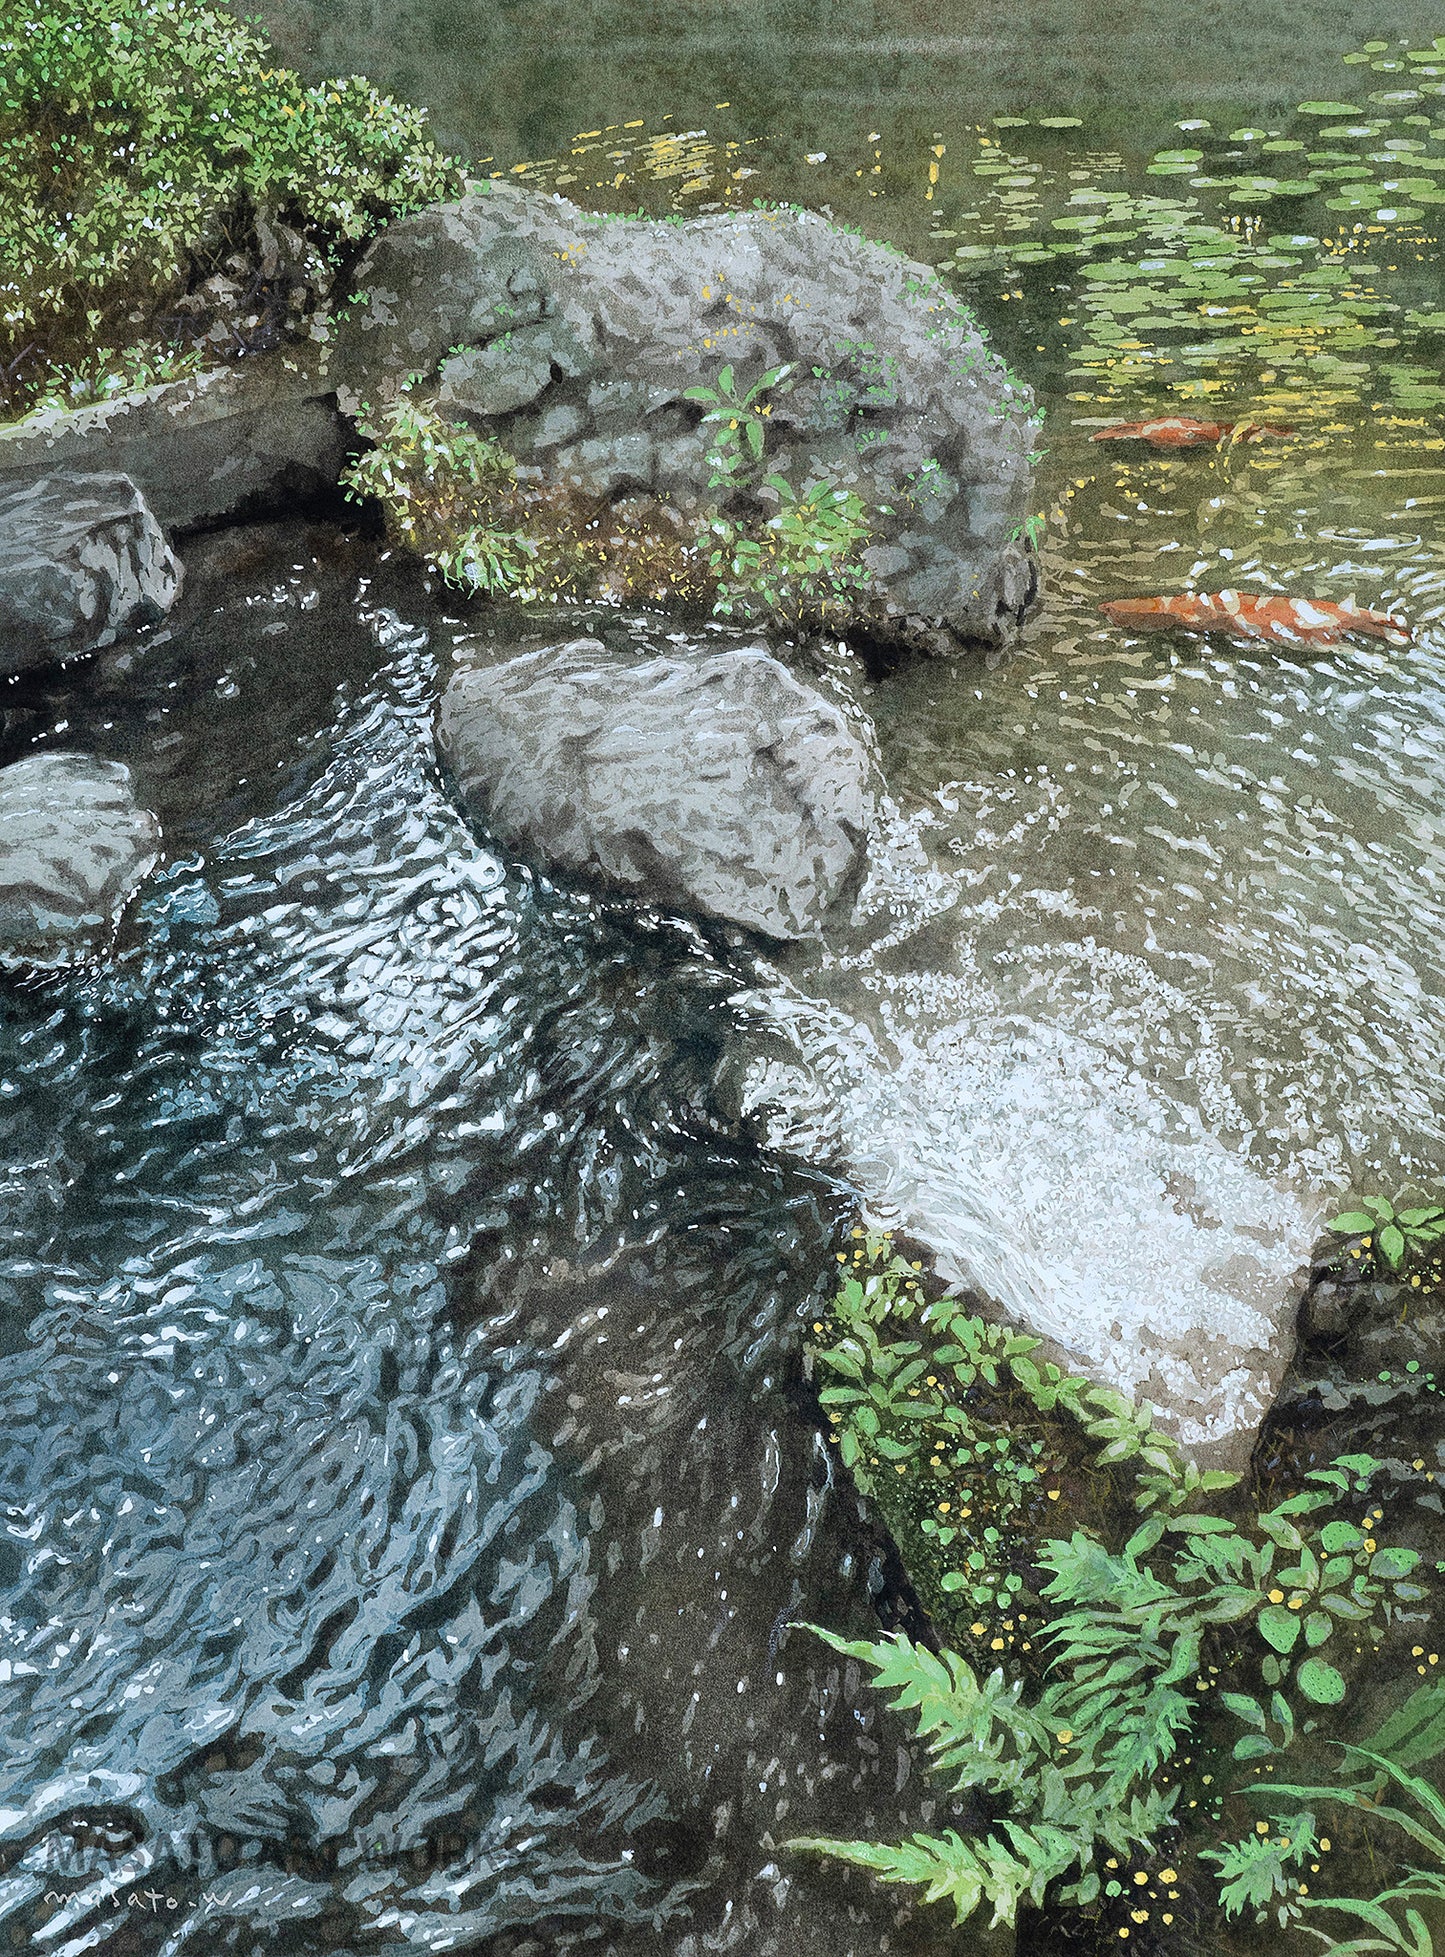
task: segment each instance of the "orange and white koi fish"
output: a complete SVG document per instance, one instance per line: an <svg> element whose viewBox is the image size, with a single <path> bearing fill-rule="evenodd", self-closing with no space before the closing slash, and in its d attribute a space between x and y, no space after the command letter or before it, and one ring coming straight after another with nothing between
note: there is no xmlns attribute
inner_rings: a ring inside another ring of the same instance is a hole
<svg viewBox="0 0 1445 1957"><path fill-rule="evenodd" d="M1227 633L1239 638L1310 647L1328 647L1349 633L1379 638L1397 647L1411 643L1411 630L1405 620L1359 607L1352 598L1341 603L1225 590L1218 593L1186 593L1168 597L1120 599L1103 603L1099 609L1114 623L1136 631L1175 630L1204 634Z"/></svg>
<svg viewBox="0 0 1445 1957"><path fill-rule="evenodd" d="M1288 438L1294 431L1286 427L1249 421L1239 423L1206 421L1186 416L1171 416L1149 421L1122 422L1097 431L1091 436L1092 441L1119 440L1142 440L1157 448L1178 449L1217 444L1231 434L1239 443Z"/></svg>

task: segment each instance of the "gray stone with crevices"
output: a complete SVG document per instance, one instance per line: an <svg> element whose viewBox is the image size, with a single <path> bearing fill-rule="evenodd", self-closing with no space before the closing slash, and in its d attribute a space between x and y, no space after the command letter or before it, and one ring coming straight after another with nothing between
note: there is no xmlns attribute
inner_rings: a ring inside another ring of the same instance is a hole
<svg viewBox="0 0 1445 1957"><path fill-rule="evenodd" d="M499 838L544 864L594 878L609 888L790 940L815 934L862 876L871 810L870 755L841 708L791 674L761 646L683 649L639 664L613 653L597 639L580 638L460 672L449 685L438 708L438 742L464 800Z"/></svg>
<svg viewBox="0 0 1445 1957"><path fill-rule="evenodd" d="M164 617L179 593L182 571L163 530L134 483L123 474L91 473L46 476L0 495L0 676L106 646L124 632Z"/></svg>
<svg viewBox="0 0 1445 1957"><path fill-rule="evenodd" d="M126 765L73 751L31 755L0 770L0 967L63 967L93 954L111 933L125 905L158 858L161 831L155 817L136 802Z"/></svg>
<svg viewBox="0 0 1445 1957"><path fill-rule="evenodd" d="M686 390L717 386L727 366L744 392L772 368L789 368L771 395L764 454L751 487L761 505L780 501L764 478L780 474L797 495L819 484L856 491L870 512L874 590L856 609L860 629L934 655L1008 642L1038 597L1038 564L1026 536L1036 422L1031 395L989 350L971 313L930 269L805 211L733 210L683 223L605 219L542 192L495 183L388 227L357 267L356 301L337 325L329 372L345 410L386 399L414 374L447 412L463 412L495 433L527 475L589 499L642 494L697 516L719 501L701 409Z"/></svg>

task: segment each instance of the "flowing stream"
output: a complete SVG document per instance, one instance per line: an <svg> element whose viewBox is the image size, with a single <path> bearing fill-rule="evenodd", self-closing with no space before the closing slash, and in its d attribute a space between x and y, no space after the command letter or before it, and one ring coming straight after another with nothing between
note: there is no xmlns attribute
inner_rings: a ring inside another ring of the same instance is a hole
<svg viewBox="0 0 1445 1957"><path fill-rule="evenodd" d="M6 990L0 1003L0 1502L5 1503L0 1918L47 1952L563 1952L930 1953L988 1943L783 1851L796 1833L901 1834L935 1811L897 1724L793 1619L861 1633L910 1609L891 1552L834 1477L798 1364L852 1194L930 1238L948 1268L1130 1385L1188 1394L1168 1342L1208 1326L1228 1335L1198 1378L1250 1410L1228 1355L1261 1340L1335 1191L1438 1183L1445 1116L1440 783L1445 709L1443 290L1431 208L1445 199L1445 62L1407 12L1413 48L1305 49L1294 85L1123 109L1058 78L928 95L908 47L875 101L848 64L831 101L816 81L761 134L767 90L722 109L637 107L615 73L541 94L534 128L498 115L489 164L601 207L693 211L796 195L932 261L956 281L1047 408L1037 506L1048 601L1012 657L854 673L893 806L854 932L768 960L682 922L551 886L461 820L434 768L428 715L454 640L479 630L370 541L316 520L191 539L182 610L140 644L6 689L1 757L72 744L131 762L169 855L103 970ZM1408 649L1348 640L1326 654L1127 636L1098 615L1103 598L1238 586L1398 609L1415 627ZM1108 422L1173 411L1288 426L1290 438L1167 454L1090 439ZM481 156L487 93L464 110L441 11L410 11L394 57ZM404 83L359 17L314 56ZM718 1109L714 1077L741 1053L758 1122L742 1128Z"/></svg>

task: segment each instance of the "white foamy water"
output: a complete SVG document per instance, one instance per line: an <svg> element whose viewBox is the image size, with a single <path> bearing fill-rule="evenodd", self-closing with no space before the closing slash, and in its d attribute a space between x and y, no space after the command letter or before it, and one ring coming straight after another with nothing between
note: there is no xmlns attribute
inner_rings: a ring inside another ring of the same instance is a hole
<svg viewBox="0 0 1445 1957"><path fill-rule="evenodd" d="M874 873L860 903L870 943L791 974L765 967L748 1005L774 1036L772 1057L754 1064L746 1087L749 1108L764 1115L771 1142L842 1173L862 1191L870 1219L926 1243L946 1281L992 1300L1010 1320L1053 1342L1088 1374L1155 1402L1190 1449L1235 1456L1266 1410L1292 1345L1294 1301L1320 1213L1320 1199L1274 1185L1214 1132L1200 1107L1179 1101L1050 1012L1047 990L1030 1014L1011 1007L976 958L962 882L927 860L914 824L893 820L880 840ZM1102 1022L1117 1005L1121 979L1148 986L1117 952L1099 960L1095 1006Z"/></svg>

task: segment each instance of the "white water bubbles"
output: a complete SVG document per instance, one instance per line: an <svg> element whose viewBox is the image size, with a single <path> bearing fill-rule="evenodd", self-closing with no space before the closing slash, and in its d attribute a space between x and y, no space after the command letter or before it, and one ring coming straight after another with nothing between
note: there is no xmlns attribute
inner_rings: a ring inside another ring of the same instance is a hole
<svg viewBox="0 0 1445 1957"><path fill-rule="evenodd" d="M864 895L870 943L788 974L763 966L746 1003L775 1038L749 1075L747 1105L763 1116L772 1143L833 1168L859 1187L869 1219L927 1245L946 1281L990 1299L1011 1321L1051 1341L1076 1366L1158 1406L1185 1444L1219 1458L1235 1457L1266 1410L1292 1344L1292 1306L1320 1208L1306 1196L1274 1186L1218 1134L1235 1120L1224 1066L1203 1025L1192 1044L1200 1088L1192 1102L1172 1097L1117 1049L1148 1048L1150 1026L1178 1022L1188 1002L1137 959L1084 937L1070 945L1015 950L1033 984L1000 986L995 960L980 957L976 940L982 918L965 885L927 857L920 838L939 818L927 809L909 823L896 818L879 838L875 873ZM1077 908L1067 892L1014 892L1014 903L1060 914ZM1131 1022L1129 1039L1088 1038L1077 1028ZM1008 899L983 900L996 916Z"/></svg>

